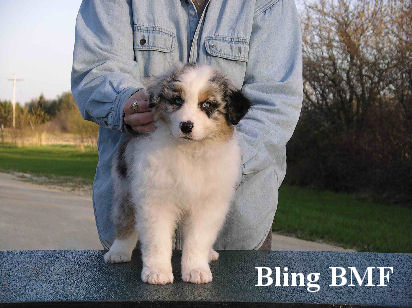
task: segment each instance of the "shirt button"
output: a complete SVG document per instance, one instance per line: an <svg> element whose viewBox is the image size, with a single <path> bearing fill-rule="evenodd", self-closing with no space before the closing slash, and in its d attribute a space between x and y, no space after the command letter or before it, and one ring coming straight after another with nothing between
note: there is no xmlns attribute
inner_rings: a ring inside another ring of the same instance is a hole
<svg viewBox="0 0 412 308"><path fill-rule="evenodd" d="M146 43L146 38L145 40L144 38L140 40L140 45L145 45Z"/></svg>

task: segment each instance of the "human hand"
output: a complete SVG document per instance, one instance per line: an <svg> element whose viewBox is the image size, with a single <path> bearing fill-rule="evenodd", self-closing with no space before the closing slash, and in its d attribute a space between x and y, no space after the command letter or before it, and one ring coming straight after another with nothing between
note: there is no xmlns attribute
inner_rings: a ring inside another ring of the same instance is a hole
<svg viewBox="0 0 412 308"><path fill-rule="evenodd" d="M150 133L156 129L154 122L154 114L153 110L149 106L149 99L144 89L142 89L132 95L126 102L124 106L124 123L128 125L131 129L139 133Z"/></svg>

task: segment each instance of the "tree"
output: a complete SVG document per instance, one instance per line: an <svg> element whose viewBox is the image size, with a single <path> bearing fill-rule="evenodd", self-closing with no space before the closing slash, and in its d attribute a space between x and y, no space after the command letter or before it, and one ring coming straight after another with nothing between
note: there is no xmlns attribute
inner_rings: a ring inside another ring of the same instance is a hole
<svg viewBox="0 0 412 308"><path fill-rule="evenodd" d="M57 99L59 110L54 121L58 122L62 131L73 133L79 137L81 143L88 143L94 145L98 134L98 125L92 122L83 120L74 98L70 92L66 92L61 95Z"/></svg>
<svg viewBox="0 0 412 308"><path fill-rule="evenodd" d="M395 98L402 108L403 114L406 120L406 125L411 135L412 133L412 4L407 1L402 1L390 11L390 36L394 38L393 63L394 69L391 76L390 83L393 87Z"/></svg>
<svg viewBox="0 0 412 308"><path fill-rule="evenodd" d="M368 111L373 103L377 103L384 95L393 96L395 88L402 93L405 101L410 97L411 77L411 55L410 26L404 26L405 21L411 23L411 5L404 1L372 1L323 0L307 4L305 14L302 20L304 30L303 43L305 107L317 109L327 119L345 130L354 128L359 130L363 127ZM404 29L403 34L396 33L400 29Z"/></svg>
<svg viewBox="0 0 412 308"><path fill-rule="evenodd" d="M0 130L2 126L3 128L7 127L12 126L12 103L9 101L0 101Z"/></svg>
<svg viewBox="0 0 412 308"><path fill-rule="evenodd" d="M323 0L305 2L305 9L302 15L304 98L302 114L293 138L288 145L289 172L287 182L344 191L370 191L393 198L398 196L405 202L412 202L412 194L408 192L412 186L412 126L411 111L412 63L411 44L412 6L409 1Z"/></svg>

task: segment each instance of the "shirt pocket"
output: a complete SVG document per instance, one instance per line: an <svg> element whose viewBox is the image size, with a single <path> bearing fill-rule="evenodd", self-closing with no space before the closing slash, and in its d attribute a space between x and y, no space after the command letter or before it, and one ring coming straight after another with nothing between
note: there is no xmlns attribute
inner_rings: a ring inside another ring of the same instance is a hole
<svg viewBox="0 0 412 308"><path fill-rule="evenodd" d="M241 37L234 37L222 36L209 36L205 38L205 48L208 55L209 55L208 60L209 64L215 67L228 76L237 88L241 88L243 84L244 80L249 53L249 40Z"/></svg>
<svg viewBox="0 0 412 308"><path fill-rule="evenodd" d="M158 26L152 26L134 25L134 47L135 59L139 66L141 74L145 77L149 77L161 75L177 61L179 61L175 51L176 47L176 36L174 32Z"/></svg>

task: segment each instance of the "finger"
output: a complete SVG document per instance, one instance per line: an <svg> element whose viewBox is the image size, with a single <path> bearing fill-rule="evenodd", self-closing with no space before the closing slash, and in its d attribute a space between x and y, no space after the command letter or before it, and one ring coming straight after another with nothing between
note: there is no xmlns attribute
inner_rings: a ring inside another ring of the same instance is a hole
<svg viewBox="0 0 412 308"><path fill-rule="evenodd" d="M132 127L137 126L144 125L150 123L154 121L154 113L152 112L143 112L141 113L135 113L127 115L125 115L124 119L125 123Z"/></svg>
<svg viewBox="0 0 412 308"><path fill-rule="evenodd" d="M156 127L153 121L152 123L145 125L137 126L131 128L137 132L143 134L149 133L155 130L156 128Z"/></svg>
<svg viewBox="0 0 412 308"><path fill-rule="evenodd" d="M145 90L143 89L142 89L138 91L133 94L130 98L138 100L148 100L149 98Z"/></svg>
<svg viewBox="0 0 412 308"><path fill-rule="evenodd" d="M125 115L130 115L130 114L147 112L152 110L149 106L149 101L143 101L139 100L129 99L125 105L124 112L125 110ZM131 109L131 105L136 101L137 101L137 111Z"/></svg>
<svg viewBox="0 0 412 308"><path fill-rule="evenodd" d="M146 93L144 89L141 89L141 90L133 94L127 101L125 105L124 110L125 114L129 114L139 112L144 112L148 111L149 102L149 98ZM133 110L130 108L133 103L137 102L138 109L137 111Z"/></svg>

